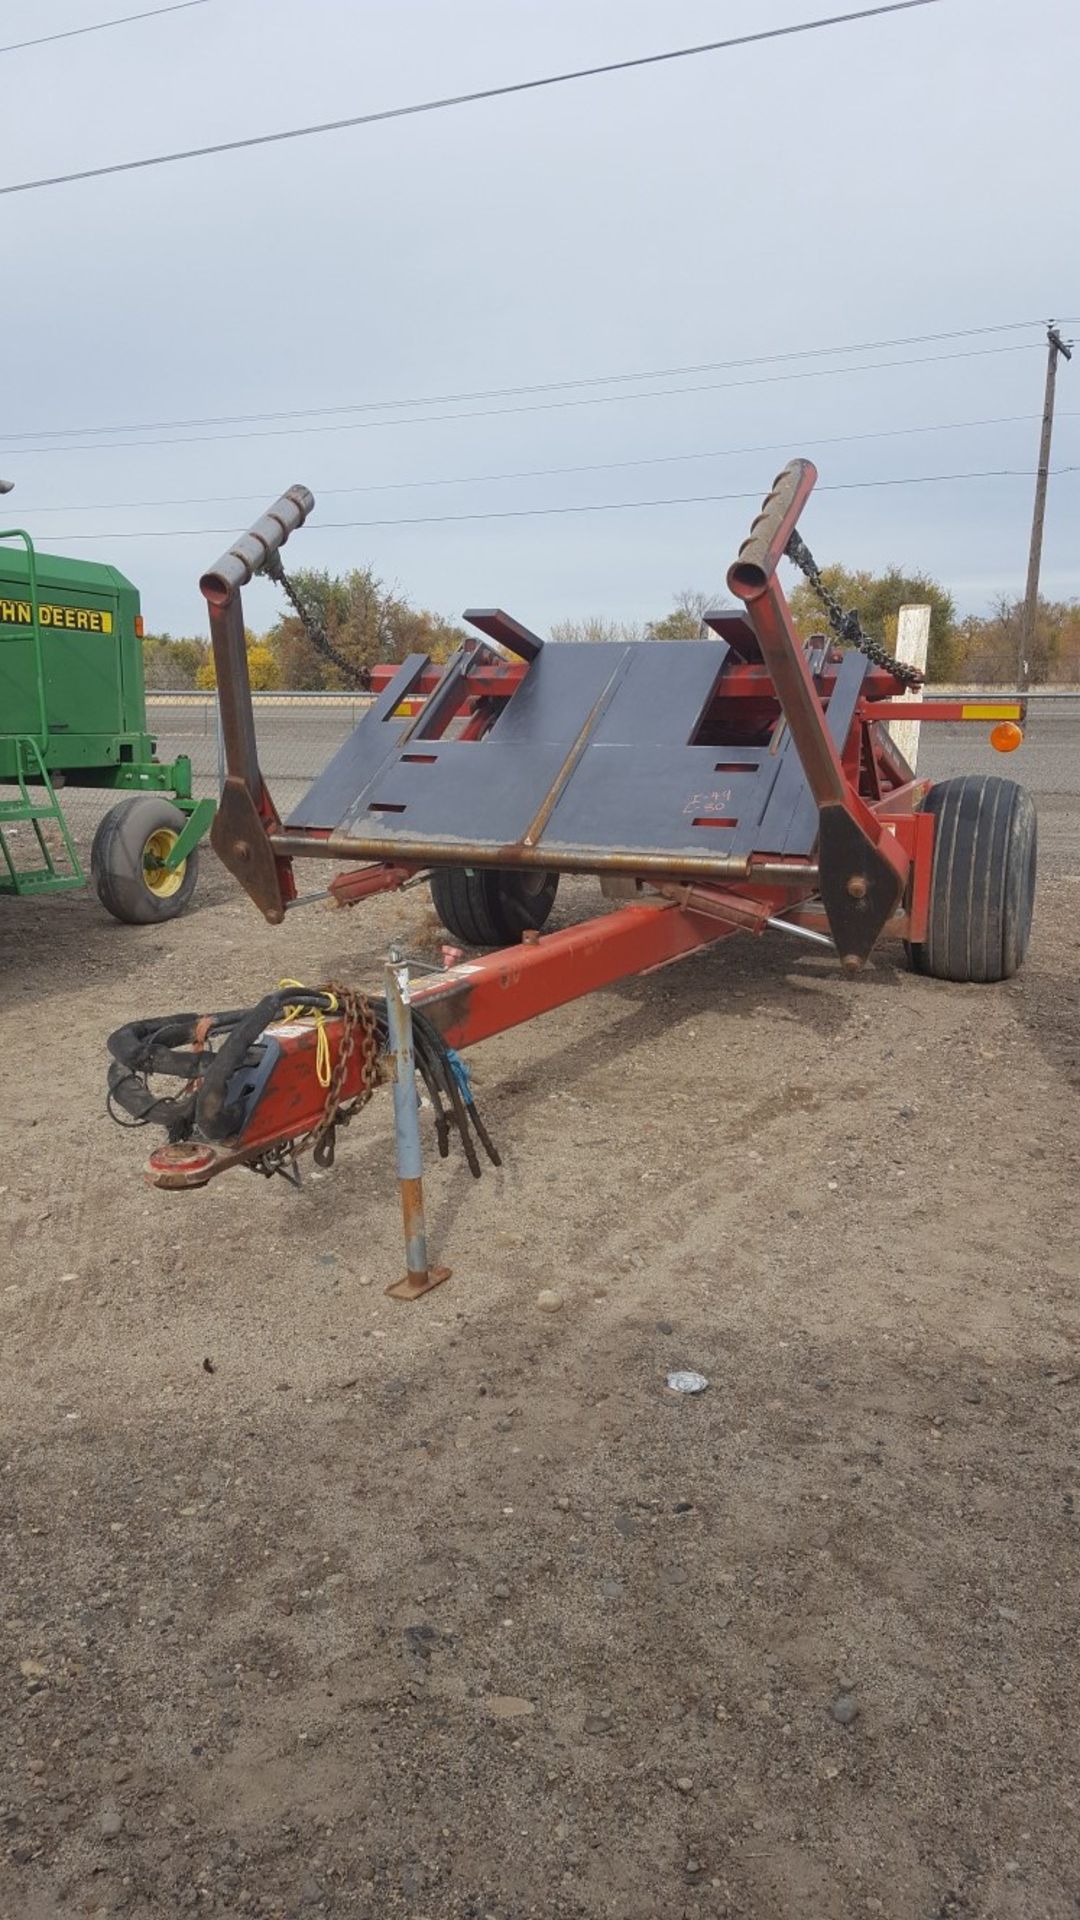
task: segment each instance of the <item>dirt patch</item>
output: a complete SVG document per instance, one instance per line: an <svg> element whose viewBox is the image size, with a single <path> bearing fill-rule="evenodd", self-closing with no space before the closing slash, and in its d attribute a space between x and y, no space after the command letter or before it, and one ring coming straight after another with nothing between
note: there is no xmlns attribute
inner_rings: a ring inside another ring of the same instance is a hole
<svg viewBox="0 0 1080 1920"><path fill-rule="evenodd" d="M14 1920L100 1915L412 1916L412 1920L645 1920L690 1915L1076 1920L1080 1890L1075 1671L1080 1512L1077 1314L1078 881L1065 871L1043 885L1030 964L1007 988L949 988L880 963L855 982L786 937L734 943L496 1038L475 1054L479 1100L507 1164L475 1185L457 1163L431 1167L432 1238L454 1279L414 1307L383 1297L401 1262L387 1110L378 1102L343 1142L335 1171L300 1192L239 1173L194 1196L161 1196L139 1184L145 1136L119 1134L102 1115L104 1033L134 1015L252 1000L282 975L371 979L391 928L416 946L431 930L419 896L332 916L313 908L274 932L216 875L198 912L165 930L115 928L88 896L4 908L7 1256L0 1300L3 1387L0 1912ZM711 1384L697 1399L667 1392L671 1367L698 1368ZM567 888L561 912L589 910L585 885ZM536 1310L545 1285L565 1296L561 1313Z"/></svg>

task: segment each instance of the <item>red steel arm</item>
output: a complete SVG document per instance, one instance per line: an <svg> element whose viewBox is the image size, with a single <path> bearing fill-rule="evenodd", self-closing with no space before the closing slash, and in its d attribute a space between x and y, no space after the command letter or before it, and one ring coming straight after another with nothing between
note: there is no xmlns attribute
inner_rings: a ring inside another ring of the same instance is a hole
<svg viewBox="0 0 1080 1920"><path fill-rule="evenodd" d="M822 897L838 951L846 968L859 967L899 903L908 877L909 861L902 847L862 799L845 770L840 750L832 738L804 649L795 630L775 570L818 475L811 461L795 460L778 477L727 576L729 588L743 600L819 812L819 860Z"/></svg>

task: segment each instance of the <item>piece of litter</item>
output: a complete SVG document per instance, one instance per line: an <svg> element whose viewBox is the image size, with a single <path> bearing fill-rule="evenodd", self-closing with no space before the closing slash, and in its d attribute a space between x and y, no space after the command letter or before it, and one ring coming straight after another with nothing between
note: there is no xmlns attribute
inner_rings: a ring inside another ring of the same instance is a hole
<svg viewBox="0 0 1080 1920"><path fill-rule="evenodd" d="M490 1717L501 1720L530 1716L535 1713L535 1704L525 1697L488 1695L483 1704Z"/></svg>
<svg viewBox="0 0 1080 1920"><path fill-rule="evenodd" d="M670 1391L685 1394L699 1394L708 1387L710 1381L703 1375L693 1370L674 1370L667 1375L666 1384Z"/></svg>

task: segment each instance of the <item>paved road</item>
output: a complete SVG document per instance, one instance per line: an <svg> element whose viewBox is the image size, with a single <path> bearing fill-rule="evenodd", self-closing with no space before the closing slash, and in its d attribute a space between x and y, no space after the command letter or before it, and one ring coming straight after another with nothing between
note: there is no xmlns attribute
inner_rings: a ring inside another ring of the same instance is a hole
<svg viewBox="0 0 1080 1920"><path fill-rule="evenodd" d="M994 752L988 741L989 729L973 723L924 727L918 770L937 779L972 772L1006 773L1029 788L1036 800L1039 817L1039 855L1043 872L1080 874L1080 697L1075 699L1031 702L1024 745L1013 755L1004 757Z"/></svg>
<svg viewBox="0 0 1080 1920"><path fill-rule="evenodd" d="M919 769L935 778L978 771L1007 772L1031 788L1039 806L1041 857L1047 871L1080 872L1080 696L1031 703L1025 745L1007 760L988 746L989 728L979 724L927 725L923 730ZM262 766L282 814L288 814L361 716L364 703L343 696L332 704L302 699L260 706L257 720ZM197 793L213 794L217 788L217 742L213 699L150 699L149 724L156 734L162 758L186 752L192 760ZM73 819L85 833L109 803L96 795L70 796Z"/></svg>

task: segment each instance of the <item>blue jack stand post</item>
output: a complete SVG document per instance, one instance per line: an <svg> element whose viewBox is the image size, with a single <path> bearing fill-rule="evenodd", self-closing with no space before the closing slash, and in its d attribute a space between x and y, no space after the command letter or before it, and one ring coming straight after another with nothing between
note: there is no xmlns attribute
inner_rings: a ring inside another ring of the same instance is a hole
<svg viewBox="0 0 1080 1920"><path fill-rule="evenodd" d="M406 1248L406 1272L403 1279L386 1288L387 1295L395 1299L416 1300L450 1278L450 1268L429 1265L422 1185L422 1163L408 965L396 947L389 948L386 969L386 998L389 1033L394 1059L393 1087L396 1153Z"/></svg>

